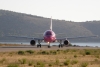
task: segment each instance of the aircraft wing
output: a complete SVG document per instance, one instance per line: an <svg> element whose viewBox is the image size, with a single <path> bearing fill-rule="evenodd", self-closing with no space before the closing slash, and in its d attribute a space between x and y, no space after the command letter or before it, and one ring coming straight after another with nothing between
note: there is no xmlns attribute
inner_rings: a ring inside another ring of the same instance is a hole
<svg viewBox="0 0 100 67"><path fill-rule="evenodd" d="M55 39L58 40L64 40L69 39L67 40L71 39L74 39L85 38L97 37L99 36L97 35L93 35L95 36L81 36L75 37L71 37L59 38Z"/></svg>
<svg viewBox="0 0 100 67"><path fill-rule="evenodd" d="M11 37L20 38L29 39L40 40L45 40L42 38L37 38L24 36L8 36L6 37Z"/></svg>
<svg viewBox="0 0 100 67"><path fill-rule="evenodd" d="M92 36L83 36L73 37L69 37L66 39L73 39L84 38L88 38L95 37L99 37L96 35Z"/></svg>

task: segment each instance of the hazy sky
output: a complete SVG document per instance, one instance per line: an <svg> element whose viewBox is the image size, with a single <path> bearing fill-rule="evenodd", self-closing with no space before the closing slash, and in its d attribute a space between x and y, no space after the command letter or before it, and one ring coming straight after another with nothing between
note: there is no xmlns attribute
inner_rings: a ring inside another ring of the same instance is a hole
<svg viewBox="0 0 100 67"><path fill-rule="evenodd" d="M80 21L78 22L83 21L98 20L100 20L100 0L0 0L0 9L9 10L18 12L30 14L40 16L46 17L50 18L52 15L53 19L69 20L74 21Z"/></svg>

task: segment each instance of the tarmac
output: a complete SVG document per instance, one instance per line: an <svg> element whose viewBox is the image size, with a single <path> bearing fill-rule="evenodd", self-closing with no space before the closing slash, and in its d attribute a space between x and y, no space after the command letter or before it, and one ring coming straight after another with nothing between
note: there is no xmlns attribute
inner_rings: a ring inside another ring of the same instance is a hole
<svg viewBox="0 0 100 67"><path fill-rule="evenodd" d="M86 47L84 46L85 47L75 46L77 47L67 46L68 47L65 46L61 48L60 48L57 46L52 46L49 48L46 46L41 46L41 48L37 48L37 46L0 46L0 52L8 52L17 51L24 50L22 51L31 50L59 50L57 49L61 50L72 49L100 49L100 47Z"/></svg>

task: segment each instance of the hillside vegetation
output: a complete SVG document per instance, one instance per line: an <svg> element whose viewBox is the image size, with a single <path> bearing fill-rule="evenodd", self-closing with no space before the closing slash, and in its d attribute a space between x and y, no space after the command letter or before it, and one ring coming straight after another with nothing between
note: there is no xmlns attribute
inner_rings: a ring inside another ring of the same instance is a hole
<svg viewBox="0 0 100 67"><path fill-rule="evenodd" d="M1 38L0 39L4 39L1 37L11 35L22 36L30 36L41 37L36 34L38 33L43 33L44 31L49 29L50 23L50 18L46 18L38 16L25 14L21 13L13 12L12 11L0 10L0 36ZM100 35L100 30L99 32L100 26L100 21L91 21L79 23L77 22L67 21L63 20L53 19L53 30L54 30L56 34L63 33L63 35L57 35L57 37L63 37L67 36L68 37L83 36L99 35ZM98 37L96 40L100 41L99 40Z"/></svg>

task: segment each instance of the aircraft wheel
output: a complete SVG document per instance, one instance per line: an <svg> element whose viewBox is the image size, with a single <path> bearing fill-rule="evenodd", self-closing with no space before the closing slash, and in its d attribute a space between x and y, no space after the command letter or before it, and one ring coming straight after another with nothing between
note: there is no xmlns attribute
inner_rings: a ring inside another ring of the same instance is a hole
<svg viewBox="0 0 100 67"><path fill-rule="evenodd" d="M61 49L63 46L63 44L61 44Z"/></svg>
<svg viewBox="0 0 100 67"><path fill-rule="evenodd" d="M50 45L47 47L50 48Z"/></svg>
<svg viewBox="0 0 100 67"><path fill-rule="evenodd" d="M41 49L41 44L39 45L40 47Z"/></svg>
<svg viewBox="0 0 100 67"><path fill-rule="evenodd" d="M38 43L37 45L37 49L39 47Z"/></svg>
<svg viewBox="0 0 100 67"><path fill-rule="evenodd" d="M60 44L58 47L60 48Z"/></svg>
<svg viewBox="0 0 100 67"><path fill-rule="evenodd" d="M37 48L40 47L41 49L41 44L37 44Z"/></svg>
<svg viewBox="0 0 100 67"><path fill-rule="evenodd" d="M62 48L63 46L63 44L59 44L59 46L57 47Z"/></svg>

